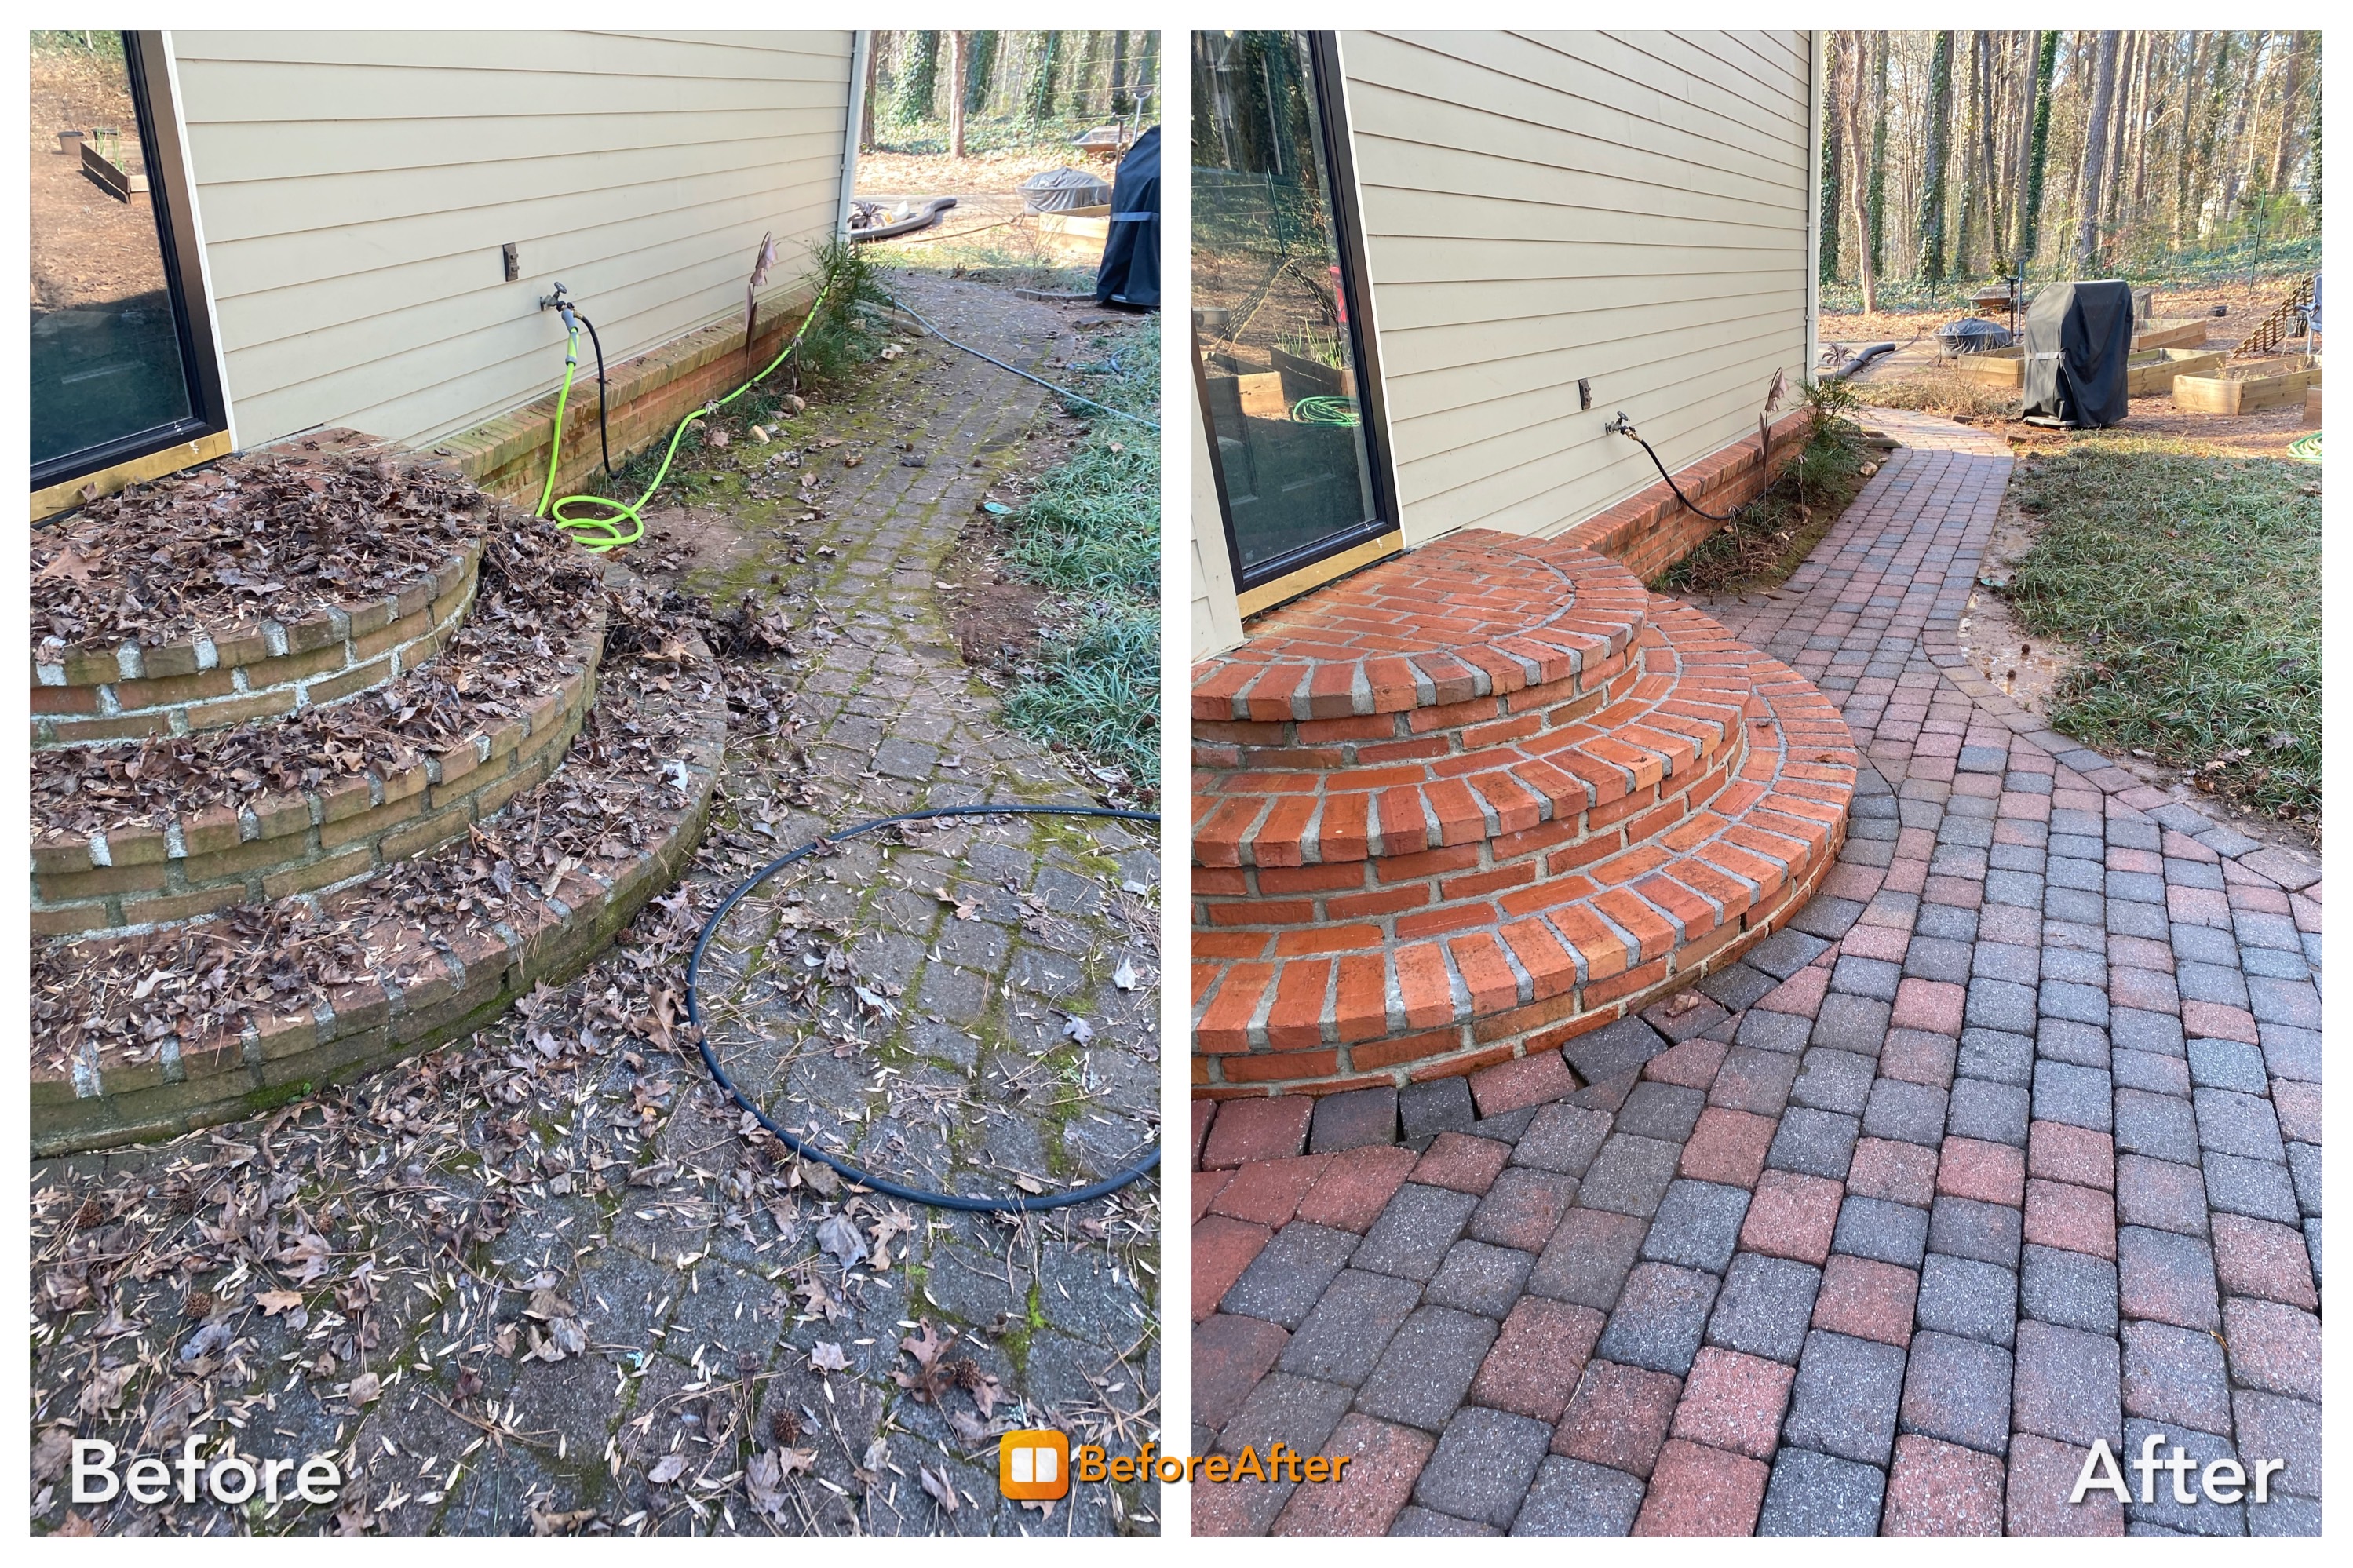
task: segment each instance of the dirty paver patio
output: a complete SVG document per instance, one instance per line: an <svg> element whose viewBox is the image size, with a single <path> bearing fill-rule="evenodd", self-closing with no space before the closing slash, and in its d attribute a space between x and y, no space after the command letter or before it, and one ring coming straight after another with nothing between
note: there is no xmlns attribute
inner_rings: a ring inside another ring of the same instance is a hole
<svg viewBox="0 0 2353 1568"><path fill-rule="evenodd" d="M790 452L813 482L670 522L680 536L725 524L726 560L686 585L755 591L793 620L788 653L756 662L778 706L739 714L712 826L684 891L646 910L628 944L583 978L475 1038L259 1121L165 1145L34 1165L36 1527L66 1524L65 1436L105 1436L131 1454L166 1450L192 1433L261 1458L333 1453L356 1479L340 1506L313 1510L84 1507L102 1532L1114 1533L1157 1530L1154 1485L1084 1487L1050 1512L997 1497L996 1433L1047 1424L1121 1451L1158 1436L1157 1183L1019 1223L862 1196L765 1143L709 1083L676 1015L685 944L729 883L827 829L913 807L988 801L1085 803L1100 784L996 721L996 699L958 656L939 579L968 519L1050 411L1043 392L925 339L841 401L821 402L747 466ZM816 976L814 994L765 997L753 1022L801 1048L785 1100L745 1068L746 1086L791 1126L853 1133L859 1158L927 1185L904 1083L930 1114L967 1083L978 1131L956 1185L1002 1193L1077 1181L1131 1163L1157 1135L1158 859L1149 826L1011 819L851 844L776 891L802 912L780 950ZM969 342L1026 366L1067 350L1070 317L973 284L894 277L892 286ZM1013 1082L1023 1061L1051 1061L1050 1083Z"/></svg>
<svg viewBox="0 0 2353 1568"><path fill-rule="evenodd" d="M1873 412L1904 444L1786 586L1701 607L1809 678L1841 708L1865 759L1844 852L1814 901L1738 964L1613 1029L1643 1068L1542 1105L1514 1094L1516 1065L1408 1088L1394 1113L1369 1101L1358 1131L1344 1100L1247 1100L1194 1105L1195 1451L1355 1455L1343 1484L1240 1483L1196 1489L1195 1531L1210 1534L2317 1534L2320 1521L2320 869L2137 781L2007 700L1968 668L1954 640L2012 462L2000 440L1933 416ZM2284 1459L2264 1503L2176 1502L2167 1470L2146 1503L2133 1462L2158 1430L2196 1461ZM2134 1499L2066 1500L2096 1439L2115 1449Z"/></svg>

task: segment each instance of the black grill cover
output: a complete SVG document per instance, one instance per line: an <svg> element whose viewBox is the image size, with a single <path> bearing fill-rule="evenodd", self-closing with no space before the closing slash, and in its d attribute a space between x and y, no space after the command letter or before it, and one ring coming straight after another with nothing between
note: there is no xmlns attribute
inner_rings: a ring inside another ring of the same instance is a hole
<svg viewBox="0 0 2353 1568"><path fill-rule="evenodd" d="M1025 211L1031 213L1071 211L1107 204L1111 198L1111 187L1092 173L1064 167L1040 173L1021 184L1019 189L1025 199Z"/></svg>
<svg viewBox="0 0 2353 1568"><path fill-rule="evenodd" d="M1096 297L1098 303L1157 309L1160 303L1160 214L1159 173L1160 129L1156 125L1138 138L1120 163L1113 182L1108 235L1099 269Z"/></svg>
<svg viewBox="0 0 2353 1568"><path fill-rule="evenodd" d="M2135 326L2131 288L2121 279L2049 283L2036 293L2024 318L2024 417L2034 422L2080 428L2104 428L2122 422L2127 415L2126 366Z"/></svg>

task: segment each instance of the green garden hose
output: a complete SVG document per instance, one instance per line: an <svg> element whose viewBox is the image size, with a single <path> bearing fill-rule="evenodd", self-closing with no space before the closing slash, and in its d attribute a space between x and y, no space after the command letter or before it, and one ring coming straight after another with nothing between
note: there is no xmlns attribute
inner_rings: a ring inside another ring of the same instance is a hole
<svg viewBox="0 0 2353 1568"><path fill-rule="evenodd" d="M644 537L642 509L663 483L680 444L691 425L735 400L777 368L795 352L824 303L825 293L820 289L800 323L775 360L729 394L688 413L675 427L659 468L642 493L632 503L593 495L568 495L550 501L554 489L568 394L577 365L578 326L569 325L566 367L555 415L546 482L533 516L549 519L590 552L604 552L633 543ZM565 509L575 504L610 509L606 516L568 516Z"/></svg>
<svg viewBox="0 0 2353 1568"><path fill-rule="evenodd" d="M1358 426L1362 422L1356 398L1337 395L1318 395L1303 398L1293 405L1291 412L1293 422L1312 425L1338 426Z"/></svg>
<svg viewBox="0 0 2353 1568"><path fill-rule="evenodd" d="M2322 461L2322 433L2316 431L2290 443L2288 452L2300 460L2307 463L2317 464Z"/></svg>

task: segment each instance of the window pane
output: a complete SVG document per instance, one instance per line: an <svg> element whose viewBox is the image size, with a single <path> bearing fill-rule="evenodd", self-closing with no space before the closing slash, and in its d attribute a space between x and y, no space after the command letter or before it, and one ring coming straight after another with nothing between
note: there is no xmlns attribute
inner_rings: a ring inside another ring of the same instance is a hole
<svg viewBox="0 0 2353 1568"><path fill-rule="evenodd" d="M37 464L190 417L192 409L152 199L143 187L146 174L121 33L37 30L31 34L31 456Z"/></svg>
<svg viewBox="0 0 2353 1568"><path fill-rule="evenodd" d="M1193 278L1195 335L1207 392L1207 415L1219 456L1241 564L1245 570L1373 519L1376 500L1359 406L1346 293L1329 201L1320 120L1305 37L1294 32L1196 32L1194 65Z"/></svg>

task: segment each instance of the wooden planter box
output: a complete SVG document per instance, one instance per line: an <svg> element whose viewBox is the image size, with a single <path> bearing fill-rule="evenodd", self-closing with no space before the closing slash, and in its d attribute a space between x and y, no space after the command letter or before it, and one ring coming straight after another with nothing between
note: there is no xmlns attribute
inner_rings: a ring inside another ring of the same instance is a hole
<svg viewBox="0 0 2353 1568"><path fill-rule="evenodd" d="M2200 317L2182 319L2153 319L2142 323L2134 334L2131 352L2137 354L2153 349L2200 345L2206 342L2209 318Z"/></svg>
<svg viewBox="0 0 2353 1568"><path fill-rule="evenodd" d="M2230 367L2207 375L2182 375L2173 384L2177 406L2186 412L2220 416L2234 416L2305 404L2308 391L2320 385L2322 369L2316 357L2296 356L2287 359L2259 361Z"/></svg>
<svg viewBox="0 0 2353 1568"><path fill-rule="evenodd" d="M2128 358L2126 385L2128 396L2170 395L2177 377L2187 374L2198 374L2218 370L2226 363L2227 355L2218 350L2163 348L2133 354Z"/></svg>
<svg viewBox="0 0 2353 1568"><path fill-rule="evenodd" d="M84 141L79 148L83 173L115 199L129 204L135 195L148 192L148 181L145 174L128 173L100 153L90 142Z"/></svg>
<svg viewBox="0 0 2353 1568"><path fill-rule="evenodd" d="M1967 378L2000 387L2021 388L2023 382L2024 350L2019 346L1954 356L1951 364L1956 373Z"/></svg>
<svg viewBox="0 0 2353 1568"><path fill-rule="evenodd" d="M1354 371L1328 366L1274 347L1271 352L1273 364L1282 376L1286 408L1304 397L1324 395L1356 396Z"/></svg>
<svg viewBox="0 0 2353 1568"><path fill-rule="evenodd" d="M2307 388L2305 396L2304 425L2310 428L2320 428L2322 421L2322 388L2316 384Z"/></svg>

